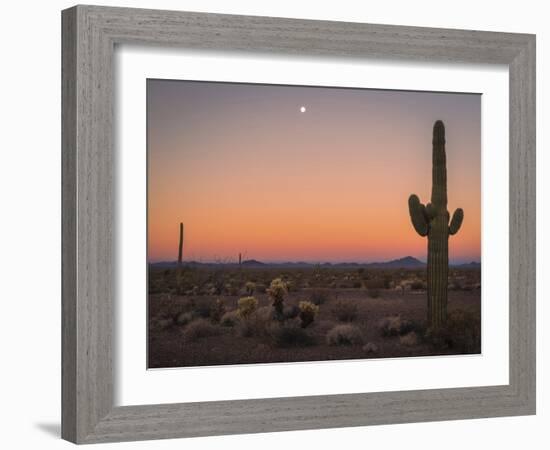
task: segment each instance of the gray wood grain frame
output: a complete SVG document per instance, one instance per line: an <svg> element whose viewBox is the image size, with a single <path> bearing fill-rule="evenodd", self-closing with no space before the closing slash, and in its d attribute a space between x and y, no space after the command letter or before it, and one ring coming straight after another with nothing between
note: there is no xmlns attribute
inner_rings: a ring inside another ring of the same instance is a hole
<svg viewBox="0 0 550 450"><path fill-rule="evenodd" d="M320 21L87 6L76 6L62 12L62 235L62 437L77 443L86 443L246 433L534 414L535 410L535 39L533 35ZM114 407L112 362L114 293L113 235L114 197L113 163L115 150L113 135L113 56L115 44L142 44L200 49L339 57L404 59L422 61L508 64L510 85L510 299L510 379L508 385L498 386L212 402Z"/></svg>

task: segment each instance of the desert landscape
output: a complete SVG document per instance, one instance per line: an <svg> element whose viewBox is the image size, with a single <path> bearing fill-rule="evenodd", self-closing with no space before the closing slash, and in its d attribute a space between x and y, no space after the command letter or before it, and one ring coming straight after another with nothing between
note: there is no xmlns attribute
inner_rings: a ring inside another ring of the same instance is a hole
<svg viewBox="0 0 550 450"><path fill-rule="evenodd" d="M305 264L271 265L253 261L231 264L209 264L191 263L176 267L161 264L151 265L149 272L149 363L149 368L214 365L399 357L480 353L481 345L480 322L480 268L477 263L449 268L448 316L446 326L436 331L429 330L426 321L426 267L413 257L404 259L377 265L309 265ZM279 317L276 304L280 299L282 313Z"/></svg>
<svg viewBox="0 0 550 450"><path fill-rule="evenodd" d="M480 148L481 98L479 94L405 91L150 79L148 85L148 195L147 200L148 328L147 367L156 368L472 354L481 353L481 207Z"/></svg>

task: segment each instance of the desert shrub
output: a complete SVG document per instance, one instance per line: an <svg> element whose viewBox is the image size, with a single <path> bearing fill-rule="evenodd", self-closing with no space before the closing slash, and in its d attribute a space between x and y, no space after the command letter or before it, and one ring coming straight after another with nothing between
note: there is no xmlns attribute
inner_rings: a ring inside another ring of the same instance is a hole
<svg viewBox="0 0 550 450"><path fill-rule="evenodd" d="M434 347L442 349L450 349L462 353L476 353L480 351L481 345L480 318L472 313L464 310L456 310L449 313L444 326L437 330L428 330L426 333L426 338Z"/></svg>
<svg viewBox="0 0 550 450"><path fill-rule="evenodd" d="M250 281L249 281L245 283L245 289L248 296L252 296L253 295L255 290L256 290L256 285L254 282Z"/></svg>
<svg viewBox="0 0 550 450"><path fill-rule="evenodd" d="M282 348L307 346L315 344L313 338L308 334L306 330L298 325L294 322L288 322L284 324L273 323L269 329L269 334L274 346Z"/></svg>
<svg viewBox="0 0 550 450"><path fill-rule="evenodd" d="M424 334L425 330L423 325L417 323L410 320L403 319L398 315L384 318L380 321L379 326L380 331L382 335L386 337L393 336L402 336L414 332L418 334Z"/></svg>
<svg viewBox="0 0 550 450"><path fill-rule="evenodd" d="M258 306L258 302L256 298L251 296L246 297L238 299L238 309L239 313L242 318L246 318L250 316L256 310Z"/></svg>
<svg viewBox="0 0 550 450"><path fill-rule="evenodd" d="M463 289L463 287L460 282L456 281L449 283L448 287L449 289L450 290L459 291Z"/></svg>
<svg viewBox="0 0 550 450"><path fill-rule="evenodd" d="M420 280L416 280L412 282L410 286L411 288L411 290L421 290L426 289L426 288L425 284L421 281Z"/></svg>
<svg viewBox="0 0 550 450"><path fill-rule="evenodd" d="M400 316L396 314L396 316L387 317L381 320L380 325L380 329L382 336L388 337L389 336L396 336L400 335L402 330L403 322Z"/></svg>
<svg viewBox="0 0 550 450"><path fill-rule="evenodd" d="M173 326L174 322L172 319L160 317L157 317L150 321L151 329L165 330Z"/></svg>
<svg viewBox="0 0 550 450"><path fill-rule="evenodd" d="M354 281L353 284L353 288L358 289L362 287L362 283L359 281Z"/></svg>
<svg viewBox="0 0 550 450"><path fill-rule="evenodd" d="M369 297L374 298L379 298L380 296L380 290L377 288L370 288L369 287L368 292Z"/></svg>
<svg viewBox="0 0 550 450"><path fill-rule="evenodd" d="M182 312L177 315L175 319L175 324L180 326L184 326L193 321L194 317L192 313L188 312Z"/></svg>
<svg viewBox="0 0 550 450"><path fill-rule="evenodd" d="M369 342L362 347L364 348L362 348L365 353L377 353L379 349L377 345L376 344L372 342Z"/></svg>
<svg viewBox="0 0 550 450"><path fill-rule="evenodd" d="M360 330L355 326L348 324L341 324L343 325L338 325L331 329L327 334L326 339L328 344L336 346L345 345L352 345L361 344L362 340L362 336Z"/></svg>
<svg viewBox="0 0 550 450"><path fill-rule="evenodd" d="M189 324L185 329L183 333L185 340L191 342L195 341L199 339L220 334L221 332L220 327L214 326L211 322L204 319L197 319Z"/></svg>
<svg viewBox="0 0 550 450"><path fill-rule="evenodd" d="M325 303L330 299L330 295L327 289L315 289L313 290L312 290L309 296L309 300L314 304L317 305L321 305Z"/></svg>
<svg viewBox="0 0 550 450"><path fill-rule="evenodd" d="M404 335L400 336L400 344L404 346L414 346L418 344L418 338L417 334L413 331L410 332Z"/></svg>
<svg viewBox="0 0 550 450"><path fill-rule="evenodd" d="M228 312L227 312L221 317L220 321L220 325L226 327L233 327L237 325L240 321L240 315L238 310L233 310Z"/></svg>
<svg viewBox="0 0 550 450"><path fill-rule="evenodd" d="M424 324L420 323L410 320L402 320L400 330L400 335L404 335L411 332L416 332L417 336L421 336L425 334L426 328Z"/></svg>
<svg viewBox="0 0 550 450"><path fill-rule="evenodd" d="M225 314L226 310L225 304L223 299L217 299L214 303L210 308L210 310L209 315L211 320L215 323L219 323L223 315Z"/></svg>
<svg viewBox="0 0 550 450"><path fill-rule="evenodd" d="M331 310L332 312L339 321L350 322L356 319L357 315L357 306L354 302L347 300L338 300L334 305Z"/></svg>
<svg viewBox="0 0 550 450"><path fill-rule="evenodd" d="M301 301L299 304L299 315L301 322L301 328L305 328L313 322L315 317L319 310L319 307L311 302L307 301Z"/></svg>
<svg viewBox="0 0 550 450"><path fill-rule="evenodd" d="M268 333L268 328L271 323L271 308L264 307L256 310L241 320L237 325L239 334L243 337L257 337L264 338Z"/></svg>
<svg viewBox="0 0 550 450"><path fill-rule="evenodd" d="M197 301L193 300L192 304L193 310L194 308L193 314L194 312L195 317L205 318L205 319L210 317L211 311L211 306L210 301L203 300L205 299Z"/></svg>

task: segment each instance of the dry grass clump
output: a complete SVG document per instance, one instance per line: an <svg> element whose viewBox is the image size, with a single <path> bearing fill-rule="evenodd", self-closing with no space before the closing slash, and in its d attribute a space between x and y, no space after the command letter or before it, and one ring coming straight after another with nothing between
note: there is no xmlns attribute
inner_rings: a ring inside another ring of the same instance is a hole
<svg viewBox="0 0 550 450"><path fill-rule="evenodd" d="M400 336L400 344L406 346L414 346L418 345L419 339L418 340L418 335L413 331L410 332L402 336Z"/></svg>
<svg viewBox="0 0 550 450"><path fill-rule="evenodd" d="M269 336L271 339L274 346L282 348L299 347L312 345L315 343L313 338L308 333L308 332L294 321L289 321L283 324L272 323L269 329Z"/></svg>
<svg viewBox="0 0 550 450"><path fill-rule="evenodd" d="M186 341L193 342L199 339L207 337L214 336L221 334L222 330L220 327L213 325L210 321L203 319L198 319L188 324L183 333L184 337Z"/></svg>
<svg viewBox="0 0 550 450"><path fill-rule="evenodd" d="M175 319L175 324L180 326L184 326L188 324L194 320L194 316L193 313L189 312L182 312L177 315Z"/></svg>
<svg viewBox="0 0 550 450"><path fill-rule="evenodd" d="M241 319L237 326L238 335L249 338L252 337L264 338L268 333L268 328L272 320L272 311L270 307L263 307L254 311L245 317L240 314Z"/></svg>
<svg viewBox="0 0 550 450"><path fill-rule="evenodd" d="M402 321L400 316L396 315L396 316L387 317L381 320L379 326L382 336L396 336L400 334L401 327L402 325Z"/></svg>
<svg viewBox="0 0 550 450"><path fill-rule="evenodd" d="M362 336L360 331L357 327L350 324L341 324L343 325L338 325L331 329L327 334L326 339L328 344L337 346L344 345L354 345L362 343Z"/></svg>
<svg viewBox="0 0 550 450"><path fill-rule="evenodd" d="M366 353L377 353L379 349L377 345L376 344L372 342L369 342L363 346L363 351Z"/></svg>
<svg viewBox="0 0 550 450"><path fill-rule="evenodd" d="M339 321L346 322L350 322L354 321L357 317L358 308L356 303L351 301L343 300L338 300L332 308L332 312Z"/></svg>
<svg viewBox="0 0 550 450"><path fill-rule="evenodd" d="M394 336L401 336L409 333L413 331L422 331L420 326L409 320L402 319L400 315L393 316L387 317L381 320L379 326L381 334L385 337Z"/></svg>

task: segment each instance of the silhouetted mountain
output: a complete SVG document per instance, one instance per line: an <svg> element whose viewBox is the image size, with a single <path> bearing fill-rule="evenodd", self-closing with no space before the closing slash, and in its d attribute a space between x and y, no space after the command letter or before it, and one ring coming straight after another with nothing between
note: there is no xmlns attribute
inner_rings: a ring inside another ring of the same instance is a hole
<svg viewBox="0 0 550 450"><path fill-rule="evenodd" d="M479 262L471 261L473 262L461 264L452 265L450 266L454 268L465 269L480 269L481 267L481 263Z"/></svg>
<svg viewBox="0 0 550 450"><path fill-rule="evenodd" d="M252 259L248 260L242 261L242 266L248 267L252 267L265 266L266 264L262 262Z"/></svg>
<svg viewBox="0 0 550 450"><path fill-rule="evenodd" d="M381 262L371 263L367 265L367 267L374 268L388 268L386 269L399 268L410 269L423 268L427 264L411 256L406 256L406 257L398 259L385 262Z"/></svg>

